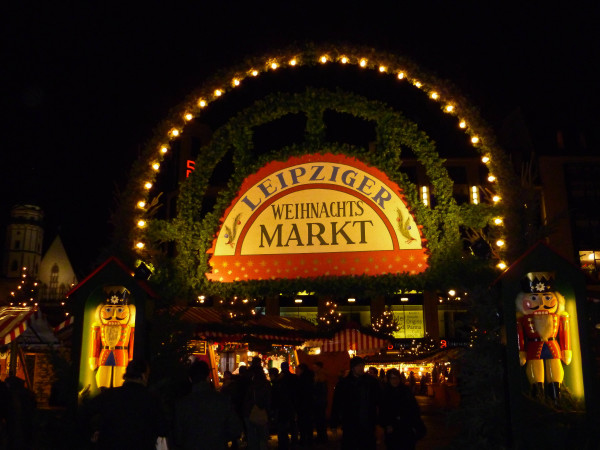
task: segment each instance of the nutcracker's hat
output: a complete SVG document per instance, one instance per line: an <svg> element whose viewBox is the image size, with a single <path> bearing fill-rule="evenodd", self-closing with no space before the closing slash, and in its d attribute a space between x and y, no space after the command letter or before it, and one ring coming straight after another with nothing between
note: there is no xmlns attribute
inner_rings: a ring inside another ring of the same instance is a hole
<svg viewBox="0 0 600 450"><path fill-rule="evenodd" d="M528 272L525 276L521 281L521 287L523 292L528 293L544 293L554 291L554 286L555 272Z"/></svg>
<svg viewBox="0 0 600 450"><path fill-rule="evenodd" d="M127 305L130 292L126 288L122 286L104 286L104 290L106 297L106 303L114 305Z"/></svg>

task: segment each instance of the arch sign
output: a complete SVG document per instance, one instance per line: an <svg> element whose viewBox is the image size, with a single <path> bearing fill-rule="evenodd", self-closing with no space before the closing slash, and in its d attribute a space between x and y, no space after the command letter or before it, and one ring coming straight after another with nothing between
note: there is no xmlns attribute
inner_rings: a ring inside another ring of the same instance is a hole
<svg viewBox="0 0 600 450"><path fill-rule="evenodd" d="M397 274L401 273L418 274L427 268L428 254L421 231L405 202L402 190L381 171L354 158L343 155L326 153L305 155L291 158L285 162L271 162L244 180L238 195L229 206L221 220L222 224L210 250L210 270L206 275L209 280L224 282L324 276Z"/></svg>

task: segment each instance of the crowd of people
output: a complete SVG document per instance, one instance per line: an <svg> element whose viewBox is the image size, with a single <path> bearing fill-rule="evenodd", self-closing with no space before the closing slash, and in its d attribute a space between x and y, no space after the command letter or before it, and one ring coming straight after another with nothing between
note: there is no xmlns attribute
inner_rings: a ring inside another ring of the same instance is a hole
<svg viewBox="0 0 600 450"><path fill-rule="evenodd" d="M209 366L204 360L195 361L189 368L190 391L173 403L167 414L164 405L146 388L149 372L147 363L134 360L128 366L123 387L107 390L89 401L81 409L82 419L92 425L91 438L97 449L149 449L216 450L225 448L256 450L267 450L269 437L276 434L278 449L311 448L328 441L328 427L342 429L341 450L376 450L376 428L384 431L386 449L415 449L415 444L426 432L415 397L397 369L391 369L383 374L365 370L365 361L358 357L351 358L348 374L339 378L334 391L330 417L328 418L328 385L322 361L317 361L310 366L301 362L292 374L288 363L282 363L280 369L272 368L266 373L258 356L247 366L240 366L238 375L225 371L221 389L216 389L211 382Z"/></svg>

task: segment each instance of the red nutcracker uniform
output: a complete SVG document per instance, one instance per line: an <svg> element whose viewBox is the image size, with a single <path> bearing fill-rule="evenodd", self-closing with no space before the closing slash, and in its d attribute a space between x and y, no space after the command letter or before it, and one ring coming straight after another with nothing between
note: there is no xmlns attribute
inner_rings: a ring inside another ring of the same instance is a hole
<svg viewBox="0 0 600 450"><path fill-rule="evenodd" d="M532 393L537 396L541 396L545 391L549 390L552 397L558 398L564 375L563 363L568 365L571 361L572 353L570 341L569 316L564 310L565 302L561 294L553 290L554 274L543 272L532 272L527 274L522 283L522 292L516 298L518 344L520 364L525 367L527 377L532 387ZM545 383L549 388L545 389Z"/></svg>
<svg viewBox="0 0 600 450"><path fill-rule="evenodd" d="M92 370L97 370L96 379L98 387L113 387L122 386L123 378L127 365L133 358L135 323L135 306L127 304L125 300L125 295L112 293L106 303L99 305L96 311L96 321L92 326L91 345L89 362Z"/></svg>

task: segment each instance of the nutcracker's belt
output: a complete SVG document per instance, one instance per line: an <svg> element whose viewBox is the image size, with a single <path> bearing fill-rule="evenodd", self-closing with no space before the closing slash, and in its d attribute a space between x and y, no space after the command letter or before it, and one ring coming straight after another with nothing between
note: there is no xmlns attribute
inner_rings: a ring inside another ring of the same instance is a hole
<svg viewBox="0 0 600 450"><path fill-rule="evenodd" d="M553 337L552 337L551 337L546 340L540 338L536 338L530 339L528 339L535 342L552 341L557 339Z"/></svg>
<svg viewBox="0 0 600 450"><path fill-rule="evenodd" d="M120 350L128 350L128 347L126 346L118 346L112 347L108 346L104 346L103 349Z"/></svg>

